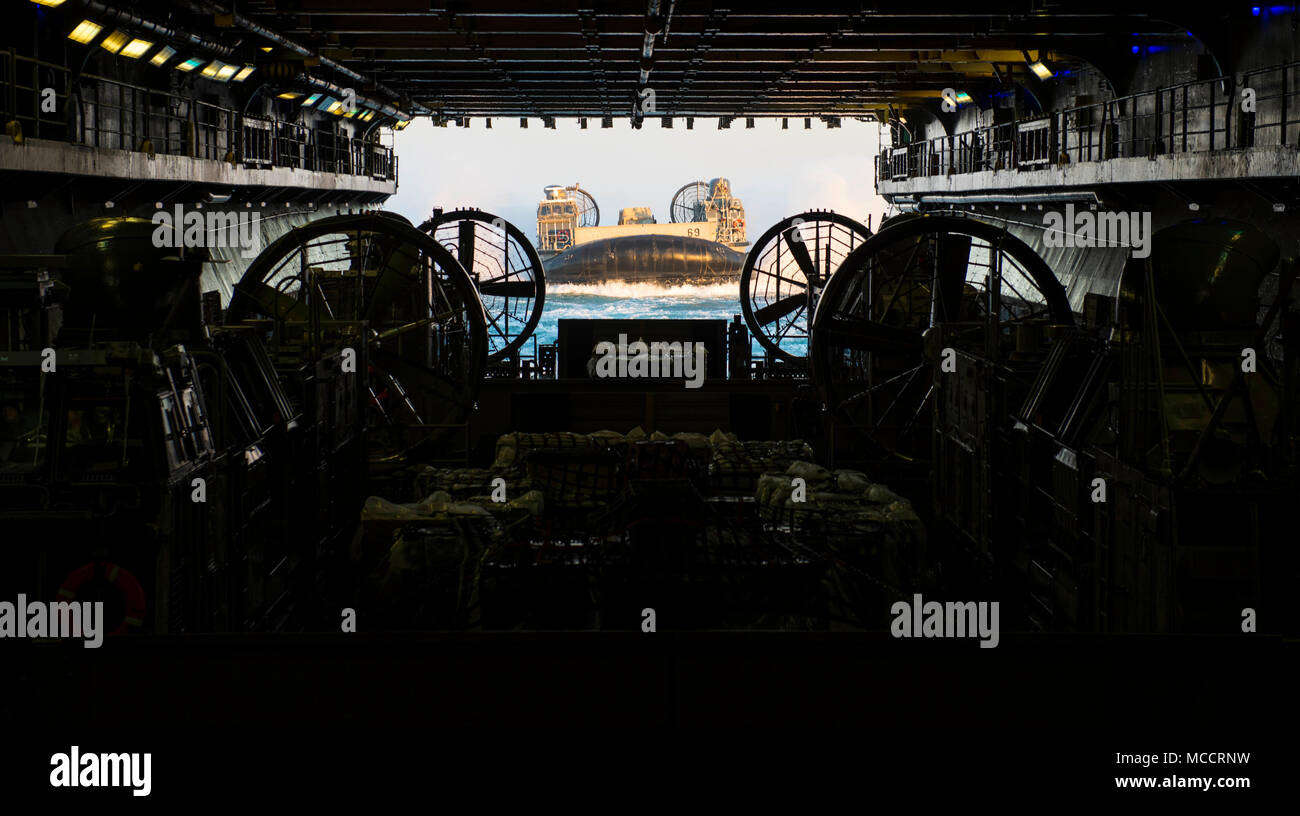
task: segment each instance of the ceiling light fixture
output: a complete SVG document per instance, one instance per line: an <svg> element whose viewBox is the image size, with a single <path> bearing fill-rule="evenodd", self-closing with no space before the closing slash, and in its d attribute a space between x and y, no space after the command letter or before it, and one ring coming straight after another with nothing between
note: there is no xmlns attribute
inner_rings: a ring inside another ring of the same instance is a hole
<svg viewBox="0 0 1300 816"><path fill-rule="evenodd" d="M82 44L87 44L94 40L102 30L101 26L89 20L83 20L68 34L68 38Z"/></svg>
<svg viewBox="0 0 1300 816"><path fill-rule="evenodd" d="M115 30L113 33L107 36L101 41L100 46L111 53L116 54L126 46L130 39L129 35L120 30Z"/></svg>
<svg viewBox="0 0 1300 816"><path fill-rule="evenodd" d="M1041 60L1042 52L1039 52L1039 59L1035 60L1031 58L1027 50L1022 50L1022 54L1029 69L1041 80L1051 79L1055 73Z"/></svg>
<svg viewBox="0 0 1300 816"><path fill-rule="evenodd" d="M137 59L149 51L153 46L152 42L137 38L132 40L122 48L119 55L133 59Z"/></svg>
<svg viewBox="0 0 1300 816"><path fill-rule="evenodd" d="M156 52L154 56L150 59L150 63L156 66L161 67L176 53L175 49L169 46L164 46Z"/></svg>

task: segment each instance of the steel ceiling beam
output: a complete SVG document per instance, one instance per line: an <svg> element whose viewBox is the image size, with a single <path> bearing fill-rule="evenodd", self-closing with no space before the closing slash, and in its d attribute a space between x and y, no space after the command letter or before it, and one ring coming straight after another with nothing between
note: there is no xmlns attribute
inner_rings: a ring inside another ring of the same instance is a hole
<svg viewBox="0 0 1300 816"><path fill-rule="evenodd" d="M440 113L453 110L459 116L636 115L634 104L648 88L655 92L656 111L684 115L817 115L916 99L934 99L943 87L967 87L972 94L1023 73L1021 50L1044 51L1053 64L1081 64L1060 54L1084 55L1114 51L1115 38L1137 36L1149 43L1174 44L1187 40L1187 28L1174 22L1189 12L1187 2L1155 2L1136 13L1128 0L1054 0L1048 13L1040 0L990 3L979 0L876 0L859 4L814 0L745 0L727 7L706 0L484 0L240 0L236 23L249 30L274 32L354 76L383 76L386 84L378 87ZM209 0L184 0L208 8L228 8ZM136 0L143 7L165 0Z"/></svg>

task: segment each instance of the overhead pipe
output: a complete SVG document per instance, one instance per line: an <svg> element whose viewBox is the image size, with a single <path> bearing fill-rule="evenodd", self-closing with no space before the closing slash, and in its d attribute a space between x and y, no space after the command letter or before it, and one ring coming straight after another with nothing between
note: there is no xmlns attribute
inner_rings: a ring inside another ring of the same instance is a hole
<svg viewBox="0 0 1300 816"><path fill-rule="evenodd" d="M656 39L669 22L660 16L661 0L649 0L645 20L643 42L639 63L639 71L637 89L633 103L631 122L632 128L640 128L644 117L644 98L643 91L647 88L650 72L653 67L653 53Z"/></svg>
<svg viewBox="0 0 1300 816"><path fill-rule="evenodd" d="M366 77L340 63L320 55L272 30L265 27L240 14L226 11L219 5L208 0L182 0L184 5L197 12L231 17L235 23L245 30L262 37L302 56L320 60L321 64L349 78L387 94L392 98L399 100L403 98L401 94L380 82Z"/></svg>
<svg viewBox="0 0 1300 816"><path fill-rule="evenodd" d="M166 40L190 45L228 58L233 56L235 52L234 48L206 39L194 33L173 28L156 23L129 12L114 8L96 0L82 0L85 9L107 20L118 22L130 27L151 32Z"/></svg>
<svg viewBox="0 0 1300 816"><path fill-rule="evenodd" d="M640 62L639 85L644 86L648 81L650 70L653 64L652 59L656 39L662 28L662 21L658 19L660 4L659 0L649 0L646 16Z"/></svg>

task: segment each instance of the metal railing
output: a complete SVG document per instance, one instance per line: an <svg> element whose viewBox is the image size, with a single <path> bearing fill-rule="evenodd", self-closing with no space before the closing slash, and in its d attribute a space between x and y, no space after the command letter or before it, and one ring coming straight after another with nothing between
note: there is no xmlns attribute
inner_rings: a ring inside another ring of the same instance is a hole
<svg viewBox="0 0 1300 816"><path fill-rule="evenodd" d="M275 129L273 120L256 117L244 116L241 121L239 156L245 166L265 168L273 165L276 152L274 144Z"/></svg>
<svg viewBox="0 0 1300 816"><path fill-rule="evenodd" d="M24 133L39 138L67 138L68 69L56 64L17 56L12 48L0 54L0 82L3 88L3 95L0 99L6 122L16 119L21 123ZM46 87L53 90L53 111L45 91Z"/></svg>
<svg viewBox="0 0 1300 816"><path fill-rule="evenodd" d="M1026 120L990 125L964 132L882 150L876 165L878 181L902 181L912 178L969 173L990 170L1036 170L1069 163L1098 162L1109 159L1211 151L1259 146L1300 145L1300 61L1246 73L1240 90L1229 76L1195 81L1052 112ZM1249 88L1255 93L1255 112L1243 111L1241 90Z"/></svg>
<svg viewBox="0 0 1300 816"><path fill-rule="evenodd" d="M381 181L397 179L393 148L374 139L357 139L338 132L246 114L234 109L159 90L87 74L75 76L67 67L22 56L12 49L0 52L0 114L5 122L18 121L26 137L66 141L96 147L227 161L252 169L284 167L370 177Z"/></svg>

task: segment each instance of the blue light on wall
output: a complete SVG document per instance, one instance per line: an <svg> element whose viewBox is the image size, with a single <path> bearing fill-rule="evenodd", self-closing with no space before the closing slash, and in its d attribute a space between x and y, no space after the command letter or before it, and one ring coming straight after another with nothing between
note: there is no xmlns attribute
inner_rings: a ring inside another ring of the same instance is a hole
<svg viewBox="0 0 1300 816"><path fill-rule="evenodd" d="M1283 14L1294 11L1294 6L1284 5L1278 5L1265 8L1263 7L1251 7L1251 12L1252 16L1257 17Z"/></svg>

